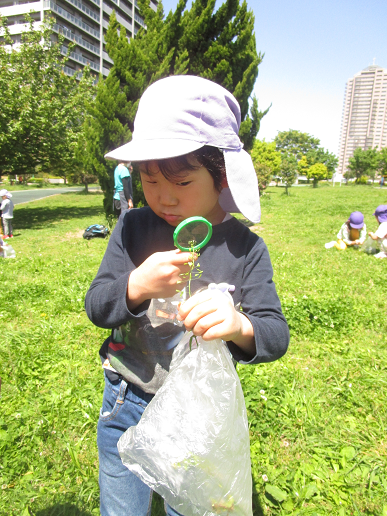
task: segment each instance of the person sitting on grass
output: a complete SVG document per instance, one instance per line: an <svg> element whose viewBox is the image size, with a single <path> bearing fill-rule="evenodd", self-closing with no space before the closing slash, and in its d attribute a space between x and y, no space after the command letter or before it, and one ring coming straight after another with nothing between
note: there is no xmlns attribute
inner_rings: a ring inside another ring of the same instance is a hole
<svg viewBox="0 0 387 516"><path fill-rule="evenodd" d="M347 246L357 248L364 243L367 236L366 224L364 222L364 218L363 214L359 210L351 213L349 218L341 227L337 236L338 239L343 241Z"/></svg>
<svg viewBox="0 0 387 516"><path fill-rule="evenodd" d="M381 251L379 253L375 254L375 258L387 258L387 205L379 205L373 214L378 222L379 226L375 233L373 232L369 232L369 236L374 240L378 241L381 247Z"/></svg>
<svg viewBox="0 0 387 516"><path fill-rule="evenodd" d="M238 211L254 223L260 221L260 207L258 183L251 157L243 149L238 134L241 121L240 107L234 96L221 86L203 78L191 76L172 76L155 82L146 90L141 98L135 120L132 141L108 153L105 158L134 163L140 174L144 193L148 206L127 211L122 214L111 236L99 270L86 295L85 306L88 317L95 325L112 330L111 336L104 341L100 353L105 375L105 388L97 432L99 455L100 511L102 516L145 516L150 513L152 490L123 465L117 449L118 440L128 428L138 423L146 407L163 383L168 373L174 349L186 330L209 341L219 338L226 341L232 356L244 365L275 361L286 352L289 342L289 331L272 278L273 272L268 250L263 240L229 213ZM224 282L234 285L232 301L217 290L205 290L178 304L185 286L181 276L190 272L190 261L198 259L195 254L174 249L173 231L184 219L201 215L213 225L212 238L200 251L201 278L195 280L197 289ZM174 320L157 318L157 302L166 301L177 304L175 318L185 325L175 324ZM165 510L169 516L180 514L168 505ZM233 308L240 305L244 311Z"/></svg>
<svg viewBox="0 0 387 516"><path fill-rule="evenodd" d="M351 213L349 218L341 227L337 235L337 241L333 241L325 244L326 249L334 247L339 250L345 250L347 246L357 248L364 243L367 236L366 226L364 222L364 217L362 213L358 211Z"/></svg>

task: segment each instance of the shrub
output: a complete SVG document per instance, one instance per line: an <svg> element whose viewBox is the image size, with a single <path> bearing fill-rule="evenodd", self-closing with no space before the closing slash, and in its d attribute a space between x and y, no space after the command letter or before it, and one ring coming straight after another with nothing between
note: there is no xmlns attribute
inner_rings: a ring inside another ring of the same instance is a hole
<svg viewBox="0 0 387 516"><path fill-rule="evenodd" d="M39 177L35 178L30 178L28 181L28 182L33 184L40 188L49 184L48 180L46 178L42 178Z"/></svg>

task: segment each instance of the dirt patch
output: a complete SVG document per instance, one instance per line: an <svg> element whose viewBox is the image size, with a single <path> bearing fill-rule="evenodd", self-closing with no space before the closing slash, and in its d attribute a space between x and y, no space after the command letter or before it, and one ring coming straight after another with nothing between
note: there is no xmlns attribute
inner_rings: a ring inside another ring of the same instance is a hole
<svg viewBox="0 0 387 516"><path fill-rule="evenodd" d="M259 233L264 231L264 227L260 226L262 225L255 225L251 226L250 229L251 231L255 232L259 232Z"/></svg>
<svg viewBox="0 0 387 516"><path fill-rule="evenodd" d="M66 240L78 239L83 237L84 229L73 232L69 232L65 234L63 241Z"/></svg>

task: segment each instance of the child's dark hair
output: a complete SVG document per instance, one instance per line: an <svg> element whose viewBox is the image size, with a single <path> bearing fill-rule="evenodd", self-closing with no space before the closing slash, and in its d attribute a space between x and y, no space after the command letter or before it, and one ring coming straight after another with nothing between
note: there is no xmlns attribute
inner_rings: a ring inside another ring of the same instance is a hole
<svg viewBox="0 0 387 516"><path fill-rule="evenodd" d="M183 170L191 171L200 167L189 162L189 157L191 156L195 158L201 166L205 167L213 178L215 188L219 193L222 188L221 184L226 175L224 159L223 154L220 149L210 146L203 146L203 147L189 154L181 156L160 160L155 160L160 171L167 180L184 176ZM141 162L143 173L151 175L148 166L150 162L146 161ZM138 162L133 164L137 171L140 163Z"/></svg>

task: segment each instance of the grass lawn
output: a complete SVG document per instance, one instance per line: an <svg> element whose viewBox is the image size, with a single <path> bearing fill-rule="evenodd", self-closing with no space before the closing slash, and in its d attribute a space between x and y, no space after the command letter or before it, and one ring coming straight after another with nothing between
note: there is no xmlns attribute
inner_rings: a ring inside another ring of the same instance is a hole
<svg viewBox="0 0 387 516"><path fill-rule="evenodd" d="M262 198L262 223L250 227L264 238L270 250L277 288L291 329L292 339L288 353L276 363L238 367L249 415L254 492L254 515L361 515L387 516L387 419L386 408L387 374L387 301L386 290L387 262L351 249L342 252L324 249L324 243L334 239L341 225L355 209L364 212L368 230L376 230L376 223L372 213L378 204L387 204L387 192L371 186L292 188L289 197L283 195L283 189L272 187ZM99 346L109 332L94 327L88 320L83 309L84 296L99 266L107 241L82 239L83 230L92 223L106 223L102 209L102 194L67 193L15 207L15 237L11 242L17 253L16 260L1 260L2 303L0 309L2 328L0 374L2 381L0 403L0 515L47 516L88 516L99 513L97 468L96 429L103 388L103 378L98 355ZM160 500L155 499L152 516L162 516Z"/></svg>

